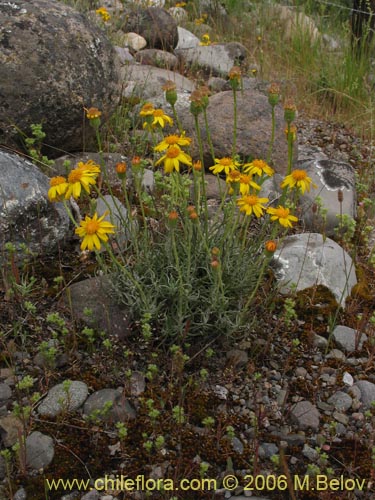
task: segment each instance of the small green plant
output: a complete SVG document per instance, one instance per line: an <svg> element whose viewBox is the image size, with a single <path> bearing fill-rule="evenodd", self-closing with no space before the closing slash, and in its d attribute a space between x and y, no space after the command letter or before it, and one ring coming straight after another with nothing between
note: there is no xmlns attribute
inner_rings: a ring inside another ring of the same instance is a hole
<svg viewBox="0 0 375 500"><path fill-rule="evenodd" d="M122 422L117 422L116 425L117 432L118 436L121 441L125 440L128 435L128 430L124 423Z"/></svg>
<svg viewBox="0 0 375 500"><path fill-rule="evenodd" d="M49 160L47 156L43 155L42 152L43 142L46 136L45 132L43 131L42 124L33 124L30 126L31 130L32 136L24 139L25 144L31 159L45 171L48 173L48 170L53 166L55 162L53 160Z"/></svg>
<svg viewBox="0 0 375 500"><path fill-rule="evenodd" d="M291 326L293 321L298 317L295 309L296 303L294 299L290 298L286 298L284 302L283 320L286 326L289 327Z"/></svg>

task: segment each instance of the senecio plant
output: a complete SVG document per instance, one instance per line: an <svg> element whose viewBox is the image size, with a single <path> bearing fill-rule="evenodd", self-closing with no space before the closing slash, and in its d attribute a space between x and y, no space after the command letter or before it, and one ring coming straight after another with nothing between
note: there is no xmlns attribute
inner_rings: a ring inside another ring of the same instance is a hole
<svg viewBox="0 0 375 500"><path fill-rule="evenodd" d="M140 111L144 132L153 143L152 159L134 157L130 166L119 162L115 168L122 184L123 200L127 209L127 217L116 225L110 213L97 214L93 200L84 206L90 206L92 211L77 223L70 212L68 202L70 198L90 197L92 190L100 197L102 180L107 181L108 174L105 164L97 165L93 161L79 162L67 177L53 177L48 195L52 202L63 202L76 227L75 232L81 239L81 250L94 251L110 276L115 300L124 304L135 325L141 326L143 318L147 316L149 326L148 333L158 341L171 343L194 336L210 339L216 336L239 334L249 327L259 302L258 292L278 242L298 220L293 213L300 193L310 190L312 182L304 170L293 170L291 161L296 131L293 121L296 111L294 104L289 102L285 105L286 137L289 147L289 159L286 176L282 182L282 193L278 206L271 206L269 199L261 194L263 182L274 174L274 169L263 158L245 162L236 153L237 103L236 94L241 87L242 77L240 68L234 66L228 76L233 90L235 123L232 149L227 157L217 158L214 152L205 113L210 100L207 87L197 88L191 95L190 111L194 117L199 157L193 158L190 151L192 140L184 134L175 109L177 95L174 83L169 81L164 87L167 102L172 106L173 118L146 102ZM201 114L205 123L212 161L209 169L218 179L221 198L213 212L207 201L203 149L199 118ZM150 161L154 168L155 190L151 193L145 191L142 181L145 167ZM101 140L99 131L101 111L90 107L85 115L96 132L100 152ZM268 95L273 110L279 99L279 88L273 84ZM115 235L125 229L129 237L121 246ZM176 123L179 130L169 134L164 133L165 127L172 127ZM270 159L274 136L274 118L269 153ZM103 247L107 250L106 255L100 252ZM115 207L119 201L113 196ZM131 187L127 181L132 178Z"/></svg>

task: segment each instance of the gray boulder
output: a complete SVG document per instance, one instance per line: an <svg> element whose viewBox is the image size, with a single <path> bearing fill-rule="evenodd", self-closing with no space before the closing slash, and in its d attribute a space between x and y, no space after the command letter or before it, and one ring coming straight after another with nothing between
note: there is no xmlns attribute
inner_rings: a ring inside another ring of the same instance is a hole
<svg viewBox="0 0 375 500"><path fill-rule="evenodd" d="M190 65L197 65L207 69L214 75L218 76L227 75L231 68L235 65L239 65L244 62L247 52L245 47L241 44L237 42L228 42L230 43L218 44L214 44L206 46L198 46L187 48L179 48L175 50L176 55L186 63Z"/></svg>
<svg viewBox="0 0 375 500"><path fill-rule="evenodd" d="M136 61L142 64L160 67L171 70L175 70L178 64L178 60L176 56L169 52L158 49L144 49L139 51L135 56Z"/></svg>
<svg viewBox="0 0 375 500"><path fill-rule="evenodd" d="M0 254L5 242L11 242L19 249L21 244L26 244L28 249L38 254L44 251L52 251L69 232L69 218L61 203L50 203L47 196L49 188L49 179L35 165L19 156L5 152L0 151Z"/></svg>
<svg viewBox="0 0 375 500"><path fill-rule="evenodd" d="M176 85L177 90L192 92L194 89L194 84L189 79L178 73L165 69L147 65L134 65L123 66L121 72L123 83L123 97L130 98L136 96L145 100L148 100L156 96L163 94L163 86L168 80L173 81Z"/></svg>
<svg viewBox="0 0 375 500"><path fill-rule="evenodd" d="M266 96L258 90L250 89L237 93L237 145L236 149L241 158L246 159L250 157L266 160L271 137L271 107ZM232 91L223 91L210 97L207 112L208 123L216 158L226 157L232 155L234 111ZM272 153L273 166L278 173L285 173L288 161L287 143L284 131L285 125L282 107L277 105L275 109L276 121L275 140ZM190 101L186 99L177 103L177 108L181 122L187 136L194 138L191 150L194 157L198 158L198 147L193 118L188 108ZM212 160L209 148L203 115L201 113L199 120L203 143L205 167L212 165ZM182 109L182 101L185 105L185 111Z"/></svg>
<svg viewBox="0 0 375 500"><path fill-rule="evenodd" d="M144 37L149 48L154 48L171 51L177 46L178 38L177 23L170 13L163 9L158 7L150 7L146 9L132 7L128 9L120 19L118 25L121 30L125 32L134 32Z"/></svg>
<svg viewBox="0 0 375 500"><path fill-rule="evenodd" d="M276 277L279 281L281 293L289 293L293 290L298 291L318 285L324 285L332 292L339 304L344 304L346 298L350 295L352 287L357 283L354 264L351 258L339 245L329 238L324 239L321 234L313 233L304 233L286 237L283 241L281 248L275 252L273 263Z"/></svg>
<svg viewBox="0 0 375 500"><path fill-rule="evenodd" d="M45 144L51 147L47 154L56 156L57 151L82 149L83 139L87 142L93 131L82 119L83 107L95 106L103 111L103 117L108 116L114 109L118 96L117 56L105 34L101 29L71 7L55 0L15 0L11 2L0 2L0 79L1 83L0 104L0 143L19 148L22 143L20 133L30 136L30 125L42 123L46 135Z"/></svg>
<svg viewBox="0 0 375 500"><path fill-rule="evenodd" d="M193 48L199 46L200 41L199 38L188 30L179 26L178 27L178 44L175 50L175 51Z"/></svg>

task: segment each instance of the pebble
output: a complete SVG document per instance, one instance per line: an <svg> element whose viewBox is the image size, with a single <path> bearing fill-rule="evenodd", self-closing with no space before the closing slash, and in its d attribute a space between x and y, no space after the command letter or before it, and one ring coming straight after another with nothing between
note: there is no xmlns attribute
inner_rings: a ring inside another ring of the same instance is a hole
<svg viewBox="0 0 375 500"><path fill-rule="evenodd" d="M65 411L74 411L81 407L88 395L88 388L85 383L78 381L70 381L69 388L65 390L63 382L51 388L46 397L41 403L38 408L39 415L50 417L54 417Z"/></svg>
<svg viewBox="0 0 375 500"><path fill-rule="evenodd" d="M37 470L46 468L52 461L54 456L54 441L50 436L43 434L38 431L33 431L26 439L26 463L29 468Z"/></svg>
<svg viewBox="0 0 375 500"><path fill-rule="evenodd" d="M352 398L347 394L341 391L338 391L330 397L327 402L335 407L337 410L344 411L348 410L351 407L352 403Z"/></svg>
<svg viewBox="0 0 375 500"><path fill-rule="evenodd" d="M293 422L297 425L299 429L304 430L310 428L314 430L318 430L319 426L320 415L318 410L310 401L304 400L295 404L291 409L290 415Z"/></svg>
<svg viewBox="0 0 375 500"><path fill-rule="evenodd" d="M6 401L11 398L12 394L12 391L8 384L2 383L0 383L0 403Z"/></svg>
<svg viewBox="0 0 375 500"><path fill-rule="evenodd" d="M352 387L356 387L359 389L361 393L360 400L363 404L364 408L369 409L372 407L372 402L374 402L375 400L375 384L371 382L364 380L360 380Z"/></svg>
<svg viewBox="0 0 375 500"><path fill-rule="evenodd" d="M336 343L339 348L347 352L353 352L357 350L361 350L365 341L367 341L367 335L358 331L353 329L346 326L338 325L333 331L332 336Z"/></svg>

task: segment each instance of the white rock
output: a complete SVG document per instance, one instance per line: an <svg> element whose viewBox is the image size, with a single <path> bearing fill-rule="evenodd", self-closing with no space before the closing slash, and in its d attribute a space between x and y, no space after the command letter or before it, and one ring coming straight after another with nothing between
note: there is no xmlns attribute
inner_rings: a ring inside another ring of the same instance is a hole
<svg viewBox="0 0 375 500"><path fill-rule="evenodd" d="M350 256L336 242L317 233L303 233L285 238L282 247L276 251L272 265L275 269L275 274L281 286L280 293L288 293L294 290L298 291L318 285L324 285L332 292L339 304L344 303L346 298L350 295L352 287L357 283L354 264Z"/></svg>
<svg viewBox="0 0 375 500"><path fill-rule="evenodd" d="M125 34L123 38L123 42L125 46L129 47L134 50L137 51L141 50L146 47L147 43L145 39L141 36L135 33L131 32Z"/></svg>

